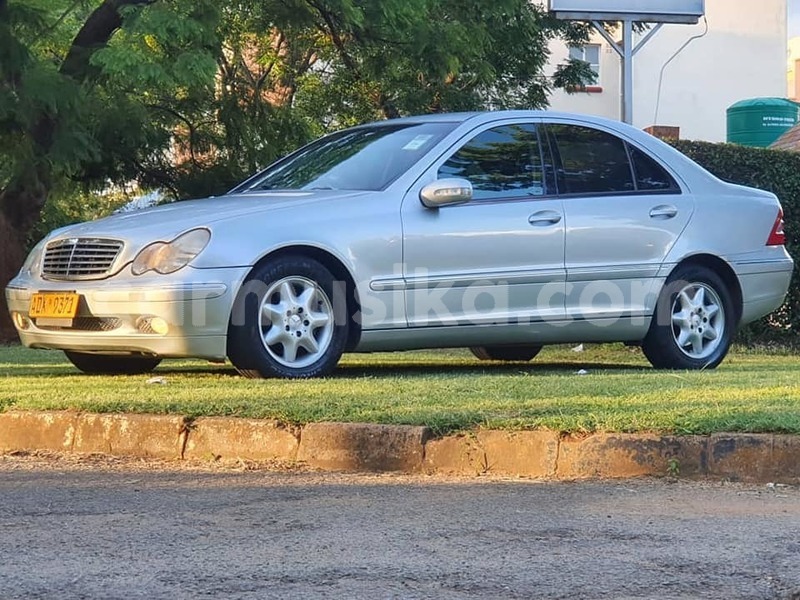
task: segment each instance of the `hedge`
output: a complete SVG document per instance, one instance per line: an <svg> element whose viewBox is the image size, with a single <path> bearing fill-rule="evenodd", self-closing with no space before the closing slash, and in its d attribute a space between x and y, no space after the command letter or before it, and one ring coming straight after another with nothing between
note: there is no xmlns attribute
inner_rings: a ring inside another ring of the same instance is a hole
<svg viewBox="0 0 800 600"><path fill-rule="evenodd" d="M800 260L800 183L800 153L786 151L747 147L731 144L722 144L681 140L670 142L673 146L718 177L726 181L767 190L777 195L781 202L784 212L787 249L796 261ZM767 344L776 342L798 345L800 340L800 274L796 265L787 299L783 306L770 316L745 328L741 333L739 341L748 344Z"/></svg>

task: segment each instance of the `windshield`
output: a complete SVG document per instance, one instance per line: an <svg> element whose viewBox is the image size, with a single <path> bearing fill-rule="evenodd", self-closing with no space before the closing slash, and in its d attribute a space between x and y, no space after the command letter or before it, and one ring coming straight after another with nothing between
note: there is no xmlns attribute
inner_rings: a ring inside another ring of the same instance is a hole
<svg viewBox="0 0 800 600"><path fill-rule="evenodd" d="M323 137L273 165L236 188L232 192L272 190L312 190L317 189L381 191L414 164L459 123L451 122L427 122L423 123L403 123L376 125L346 130Z"/></svg>

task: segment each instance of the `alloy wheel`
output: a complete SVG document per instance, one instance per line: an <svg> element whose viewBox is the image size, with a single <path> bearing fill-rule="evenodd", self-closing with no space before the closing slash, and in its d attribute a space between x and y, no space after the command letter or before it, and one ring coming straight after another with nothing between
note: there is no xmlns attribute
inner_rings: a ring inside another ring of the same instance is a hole
<svg viewBox="0 0 800 600"><path fill-rule="evenodd" d="M266 350L273 359L284 366L294 368L302 368L313 364L326 352L333 336L334 326L334 313L332 305L326 293L313 281L300 276L292 276L278 280L272 284L263 298L260 309L261 321L261 337Z"/></svg>

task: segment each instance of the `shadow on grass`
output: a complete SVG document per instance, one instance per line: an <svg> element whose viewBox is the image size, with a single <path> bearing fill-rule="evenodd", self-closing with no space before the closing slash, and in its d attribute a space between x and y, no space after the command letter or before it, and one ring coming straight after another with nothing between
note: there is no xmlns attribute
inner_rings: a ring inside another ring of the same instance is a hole
<svg viewBox="0 0 800 600"><path fill-rule="evenodd" d="M340 365L329 377L333 379L357 379L382 377L426 378L434 376L466 375L481 376L528 374L546 376L553 375L560 376L574 374L581 368L590 372L652 371L651 367L639 364L625 363L585 362L578 363L564 362L538 363L534 364L522 363L455 364L423 362L384 362L368 365ZM29 377L41 376L88 377L109 377L105 375L93 375L83 374L68 363L30 363L32 364L7 365L0 368L0 376ZM168 363L164 363L152 373L153 377L169 375L191 375L239 377L238 372L230 365L210 366L173 366Z"/></svg>
<svg viewBox="0 0 800 600"><path fill-rule="evenodd" d="M433 376L468 375L481 376L529 374L546 376L551 375L561 376L575 374L580 368L590 372L654 371L651 367L638 364L592 362L580 363L558 362L531 364L525 363L469 364L457 364L397 361L399 362L383 362L370 365L340 365L328 378L335 379L357 379L383 377L428 378ZM192 374L238 376L237 371L230 367L171 367L167 365L159 368L155 374Z"/></svg>
<svg viewBox="0 0 800 600"><path fill-rule="evenodd" d="M574 374L581 369L591 372L610 371L652 371L651 367L638 364L630 364L591 362L580 363L560 362L530 364L526 363L468 364L435 364L420 362L393 362L370 365L341 365L329 377L338 379L399 376L404 377L429 377L437 375L471 375L480 376L529 374L534 375L555 375L560 376Z"/></svg>

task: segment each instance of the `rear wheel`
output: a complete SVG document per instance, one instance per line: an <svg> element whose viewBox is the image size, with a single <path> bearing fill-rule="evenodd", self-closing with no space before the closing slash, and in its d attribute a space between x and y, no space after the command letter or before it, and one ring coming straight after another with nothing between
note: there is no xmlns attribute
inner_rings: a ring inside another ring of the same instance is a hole
<svg viewBox="0 0 800 600"><path fill-rule="evenodd" d="M306 378L326 375L335 368L343 352L347 340L348 324L346 306L337 312L334 303L334 278L326 268L315 260L299 256L284 256L259 266L253 271L241 290L231 317L228 340L228 357L243 376L253 378L267 377Z"/></svg>
<svg viewBox="0 0 800 600"><path fill-rule="evenodd" d="M654 367L670 369L697 369L714 368L720 364L728 352L736 328L736 310L730 293L722 279L713 270L697 265L681 266L669 277L659 298L651 326L642 345L643 352Z"/></svg>
<svg viewBox="0 0 800 600"><path fill-rule="evenodd" d="M71 363L81 371L88 374L117 374L132 375L148 373L154 369L161 362L161 358L142 356L120 355L111 355L63 351Z"/></svg>
<svg viewBox="0 0 800 600"><path fill-rule="evenodd" d="M518 346L492 346L470 347L470 351L478 358L482 360L511 361L523 362L532 360L541 350L543 346L527 345L522 345Z"/></svg>

